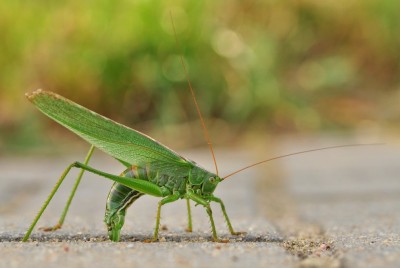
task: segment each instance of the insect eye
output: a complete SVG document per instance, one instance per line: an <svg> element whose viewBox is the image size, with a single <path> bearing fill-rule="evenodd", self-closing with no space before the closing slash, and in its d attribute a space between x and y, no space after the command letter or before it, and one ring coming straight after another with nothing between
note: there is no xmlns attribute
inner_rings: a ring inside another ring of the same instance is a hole
<svg viewBox="0 0 400 268"><path fill-rule="evenodd" d="M209 180L209 182L214 183L215 182L215 178L214 177L210 177Z"/></svg>

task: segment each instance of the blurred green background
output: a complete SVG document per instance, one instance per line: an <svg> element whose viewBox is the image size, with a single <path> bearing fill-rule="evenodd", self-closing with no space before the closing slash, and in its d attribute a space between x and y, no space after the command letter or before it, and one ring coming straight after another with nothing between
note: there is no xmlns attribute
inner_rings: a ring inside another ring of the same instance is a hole
<svg viewBox="0 0 400 268"><path fill-rule="evenodd" d="M398 1L376 0L350 1L346 0L326 1L135 1L131 0L61 1L35 1L1 0L0 8L0 152L15 151L67 142L74 137L38 112L24 97L24 93L39 88L56 92L108 117L149 134L171 146L191 146L204 145L202 132L179 58L183 54L197 98L214 142L223 145L238 142L246 135L268 135L294 133L364 133L385 130L396 130L400 117L400 11ZM180 46L175 43L169 12L172 13Z"/></svg>

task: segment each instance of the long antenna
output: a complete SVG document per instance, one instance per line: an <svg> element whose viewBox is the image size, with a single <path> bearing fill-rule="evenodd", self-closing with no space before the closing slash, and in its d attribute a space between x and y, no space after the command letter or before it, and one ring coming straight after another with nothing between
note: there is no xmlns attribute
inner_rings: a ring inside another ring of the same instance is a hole
<svg viewBox="0 0 400 268"><path fill-rule="evenodd" d="M325 147L321 148L308 150L304 151L297 152L279 156L264 160L250 165L242 168L232 173L231 173L223 178L222 179L224 180L229 177L234 175L245 170L260 164L271 161L277 159L295 155L300 154L311 152L324 150L337 148L348 147L362 146L375 145L382 145L385 143L374 143L372 144L354 144L335 146Z"/></svg>
<svg viewBox="0 0 400 268"><path fill-rule="evenodd" d="M190 81L186 66L184 62L183 57L184 56L180 55L180 61L182 66L184 70L185 76L187 80L194 103L199 117L204 131L204 136L209 146L211 152L215 167L217 176L218 174L218 168L213 148L205 123L200 110L196 99L195 94ZM180 50L180 47L176 32L176 31L172 15L172 13L170 10L170 15L174 33L175 39L178 50Z"/></svg>

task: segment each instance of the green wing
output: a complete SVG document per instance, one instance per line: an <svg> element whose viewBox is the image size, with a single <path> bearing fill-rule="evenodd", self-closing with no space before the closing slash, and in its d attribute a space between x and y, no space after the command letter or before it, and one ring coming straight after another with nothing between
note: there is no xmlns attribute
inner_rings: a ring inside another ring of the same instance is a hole
<svg viewBox="0 0 400 268"><path fill-rule="evenodd" d="M192 162L184 158L172 150L161 144L144 134L113 121L79 105L55 93L43 91L39 89L30 94L26 94L27 98L41 111L49 117L78 135L96 147L117 159L137 166L149 165L153 168L166 169L170 171L178 171L188 170L193 166Z"/></svg>

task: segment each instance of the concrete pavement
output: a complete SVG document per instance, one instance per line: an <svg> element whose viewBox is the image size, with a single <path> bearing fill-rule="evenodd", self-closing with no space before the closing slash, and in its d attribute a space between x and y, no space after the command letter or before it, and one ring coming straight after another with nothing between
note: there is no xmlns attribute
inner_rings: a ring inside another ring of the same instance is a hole
<svg viewBox="0 0 400 268"><path fill-rule="evenodd" d="M158 267L219 267L223 266L240 267L247 265L254 267L400 267L400 184L399 173L400 147L383 146L377 147L350 148L307 154L282 160L244 172L221 183L215 194L223 199L235 229L247 232L244 236L234 237L229 234L218 205L213 206L217 228L220 236L231 241L225 244L210 242L210 228L207 215L202 207L192 207L194 233L184 232L187 220L185 202L179 201L165 206L162 212L160 243L142 243L145 239L150 238L154 227L157 199L145 196L134 203L128 212L120 243L112 243L107 238L103 218L105 201L111 182L101 178L86 174L62 229L52 233L44 233L36 229L28 243L19 242L28 226L64 168L74 160L82 160L85 154L46 157L0 158L0 256L0 267L53 267L62 265L68 267L130 267L137 266ZM221 174L226 174L258 158L243 151L217 151ZM39 222L38 227L56 223L73 183L73 175L65 183ZM344 143L338 140L322 144L286 141L264 150L271 156L307 149ZM118 163L100 154L96 154L91 165L113 173L119 173L123 170ZM204 163L213 171L208 151L191 151L183 154L200 163Z"/></svg>

